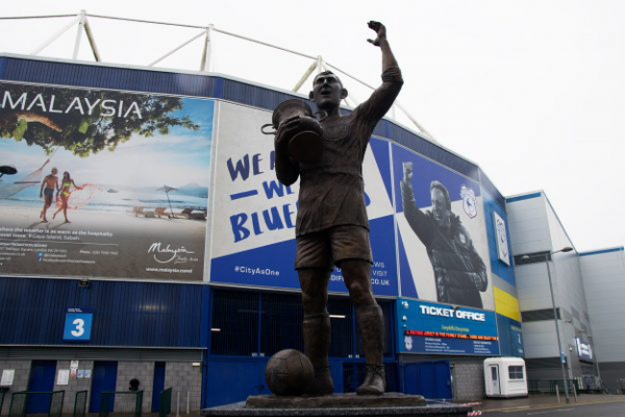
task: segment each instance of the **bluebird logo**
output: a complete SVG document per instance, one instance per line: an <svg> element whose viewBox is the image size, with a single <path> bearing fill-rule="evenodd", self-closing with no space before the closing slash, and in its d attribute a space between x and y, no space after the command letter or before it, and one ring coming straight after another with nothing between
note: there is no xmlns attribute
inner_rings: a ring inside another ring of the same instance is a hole
<svg viewBox="0 0 625 417"><path fill-rule="evenodd" d="M404 341L406 349L406 350L411 351L413 347L413 340L411 336L405 336Z"/></svg>
<svg viewBox="0 0 625 417"><path fill-rule="evenodd" d="M466 214L471 218L477 217L477 206L475 192L471 189L463 185L460 190L460 194L463 200L463 208Z"/></svg>
<svg viewBox="0 0 625 417"><path fill-rule="evenodd" d="M38 252L36 256L37 256L37 260L38 262L42 262L44 260L45 254L42 252Z"/></svg>

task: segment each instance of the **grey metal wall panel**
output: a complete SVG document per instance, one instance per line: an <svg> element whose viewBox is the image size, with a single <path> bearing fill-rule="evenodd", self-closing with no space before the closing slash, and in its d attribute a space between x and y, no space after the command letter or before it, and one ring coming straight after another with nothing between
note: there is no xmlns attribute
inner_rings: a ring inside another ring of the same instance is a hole
<svg viewBox="0 0 625 417"><path fill-rule="evenodd" d="M507 200L506 208L510 233L511 250L514 255L519 255L546 251L550 251L552 247L550 238L546 207L544 196L543 197L520 200L516 200L510 202L512 199Z"/></svg>
<svg viewBox="0 0 625 417"><path fill-rule="evenodd" d="M625 315L625 261L625 251L599 251L595 254L579 258L582 274L585 293L593 338L598 360L602 362L625 362L625 323L622 319Z"/></svg>

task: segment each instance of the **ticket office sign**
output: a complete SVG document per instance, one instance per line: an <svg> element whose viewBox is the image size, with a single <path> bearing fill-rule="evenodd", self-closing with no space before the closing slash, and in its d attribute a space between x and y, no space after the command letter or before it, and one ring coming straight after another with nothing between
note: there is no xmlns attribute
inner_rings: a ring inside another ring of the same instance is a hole
<svg viewBox="0 0 625 417"><path fill-rule="evenodd" d="M419 301L399 298L396 305L398 329L398 351L402 353L452 354L479 355L489 356L496 355L500 353L496 321L496 316L494 312L450 305Z"/></svg>

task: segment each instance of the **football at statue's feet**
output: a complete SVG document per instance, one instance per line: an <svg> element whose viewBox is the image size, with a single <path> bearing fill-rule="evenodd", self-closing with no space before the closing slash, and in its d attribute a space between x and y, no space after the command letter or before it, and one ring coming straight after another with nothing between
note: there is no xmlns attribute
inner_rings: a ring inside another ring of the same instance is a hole
<svg viewBox="0 0 625 417"><path fill-rule="evenodd" d="M313 379L314 373L314 369L309 359L302 353L293 349L287 349L279 352L272 356L268 362L265 371L265 375L267 384L272 393L276 395L289 396L301 395L305 394Z"/></svg>

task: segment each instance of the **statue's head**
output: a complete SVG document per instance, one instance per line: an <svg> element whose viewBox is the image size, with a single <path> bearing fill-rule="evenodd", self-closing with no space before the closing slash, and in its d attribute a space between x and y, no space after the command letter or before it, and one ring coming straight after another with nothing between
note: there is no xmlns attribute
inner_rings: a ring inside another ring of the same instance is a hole
<svg viewBox="0 0 625 417"><path fill-rule="evenodd" d="M309 94L309 98L313 100L319 109L328 112L339 107L341 102L349 94L343 86L341 81L335 74L330 71L325 71L320 73L314 78L313 85L313 89Z"/></svg>

